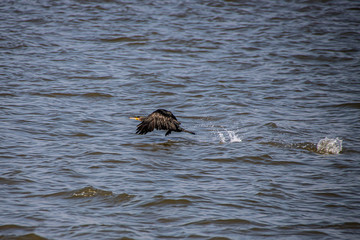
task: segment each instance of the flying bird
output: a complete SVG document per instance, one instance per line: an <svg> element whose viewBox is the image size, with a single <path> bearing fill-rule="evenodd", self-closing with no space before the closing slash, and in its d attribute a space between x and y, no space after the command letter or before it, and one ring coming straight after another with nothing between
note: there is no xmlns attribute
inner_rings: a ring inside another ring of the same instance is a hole
<svg viewBox="0 0 360 240"><path fill-rule="evenodd" d="M152 132L154 129L159 130L167 130L165 136L169 135L172 131L177 132L185 132L193 134L195 134L196 133L186 130L179 126L181 124L177 119L171 112L164 109L158 109L146 117L130 117L130 119L134 119L140 121L141 121L141 123L137 125L137 129L136 134L144 135L145 134L149 132Z"/></svg>

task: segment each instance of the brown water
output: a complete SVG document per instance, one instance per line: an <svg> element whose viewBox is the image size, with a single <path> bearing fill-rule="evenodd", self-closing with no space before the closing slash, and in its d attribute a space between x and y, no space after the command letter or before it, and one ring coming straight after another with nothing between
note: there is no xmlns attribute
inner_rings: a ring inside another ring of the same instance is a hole
<svg viewBox="0 0 360 240"><path fill-rule="evenodd" d="M72 0L40 1L0 1L0 8L0 195L0 239L358 239L360 235L360 34L360 4L356 1L139 1L78 1ZM163 130L140 136L135 134L137 122L128 118L135 115L146 115L159 108L171 110L185 128L197 134L173 133L165 138Z"/></svg>

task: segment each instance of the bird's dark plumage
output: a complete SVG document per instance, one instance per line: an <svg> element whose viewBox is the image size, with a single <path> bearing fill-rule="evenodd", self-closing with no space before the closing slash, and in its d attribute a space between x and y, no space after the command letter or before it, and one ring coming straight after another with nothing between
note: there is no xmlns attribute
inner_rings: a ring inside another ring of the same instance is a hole
<svg viewBox="0 0 360 240"><path fill-rule="evenodd" d="M158 109L146 117L142 117L132 118L134 119L142 121L141 123L137 125L137 129L136 133L142 135L152 131L155 129L158 130L167 130L165 136L169 135L172 131L177 132L187 132L192 134L196 134L194 133L186 130L180 127L180 123L174 115L169 111L162 109Z"/></svg>

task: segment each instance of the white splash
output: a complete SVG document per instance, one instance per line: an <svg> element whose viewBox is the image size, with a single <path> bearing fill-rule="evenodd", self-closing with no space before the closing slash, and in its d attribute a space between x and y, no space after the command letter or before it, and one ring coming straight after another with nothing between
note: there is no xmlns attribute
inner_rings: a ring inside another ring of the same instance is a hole
<svg viewBox="0 0 360 240"><path fill-rule="evenodd" d="M223 133L218 131L218 137L220 138L220 142L223 143L227 142L226 141L226 139Z"/></svg>
<svg viewBox="0 0 360 240"><path fill-rule="evenodd" d="M334 139L330 139L326 137L325 138L320 140L317 145L317 152L321 153L322 154L339 154L342 150L342 140L341 140L338 138Z"/></svg>
<svg viewBox="0 0 360 240"><path fill-rule="evenodd" d="M240 137L238 137L234 131L228 131L229 139L230 137L230 142L240 142L242 141Z"/></svg>
<svg viewBox="0 0 360 240"><path fill-rule="evenodd" d="M236 142L240 142L242 141L240 137L237 136L235 131L232 131L226 130L224 131L217 131L219 139L220 138L220 143L227 143L227 142L231 143Z"/></svg>

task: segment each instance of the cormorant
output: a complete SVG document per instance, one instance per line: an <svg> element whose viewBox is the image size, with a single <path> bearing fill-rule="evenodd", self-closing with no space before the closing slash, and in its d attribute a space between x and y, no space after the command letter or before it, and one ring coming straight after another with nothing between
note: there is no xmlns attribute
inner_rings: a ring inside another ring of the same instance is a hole
<svg viewBox="0 0 360 240"><path fill-rule="evenodd" d="M186 130L179 126L181 124L173 114L169 111L162 109L158 109L146 117L130 117L130 119L133 119L141 121L141 123L137 125L137 129L136 134L138 134L142 135L151 132L155 129L160 130L167 130L165 136L169 135L172 131L177 132L185 132L193 134L195 134L196 133Z"/></svg>

